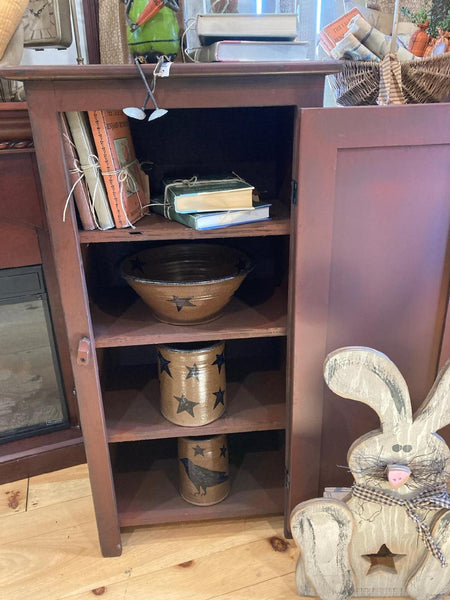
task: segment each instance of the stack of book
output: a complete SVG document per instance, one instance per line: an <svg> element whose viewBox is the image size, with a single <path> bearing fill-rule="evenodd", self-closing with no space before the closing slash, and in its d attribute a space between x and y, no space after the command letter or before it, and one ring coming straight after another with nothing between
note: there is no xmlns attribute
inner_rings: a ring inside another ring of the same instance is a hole
<svg viewBox="0 0 450 600"><path fill-rule="evenodd" d="M174 220L197 230L206 230L265 220L269 219L269 212L270 204L260 203L253 187L238 177L229 177L197 180L197 178L187 181L178 180L166 182L165 187L164 197L159 200L154 200L151 205L151 210L170 220Z"/></svg>
<svg viewBox="0 0 450 600"><path fill-rule="evenodd" d="M95 110L86 112L76 111L67 112L62 116L61 125L63 133L65 157L74 199L79 216L82 228L87 230L131 227L148 211L149 197L147 178L141 170L137 161L127 116L121 110Z"/></svg>
<svg viewBox="0 0 450 600"><path fill-rule="evenodd" d="M188 47L188 53L192 60L202 62L250 61L255 62L281 62L305 60L309 43L297 40L297 15L293 13L254 14L232 13L206 13L197 15L196 22L196 33L198 41L197 47Z"/></svg>

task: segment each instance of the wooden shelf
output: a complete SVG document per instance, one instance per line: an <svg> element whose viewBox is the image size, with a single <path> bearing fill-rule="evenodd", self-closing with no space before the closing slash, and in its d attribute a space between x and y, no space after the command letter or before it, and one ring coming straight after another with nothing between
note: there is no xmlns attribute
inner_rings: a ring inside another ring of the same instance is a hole
<svg viewBox="0 0 450 600"><path fill-rule="evenodd" d="M135 228L84 231L79 231L79 238L81 243L133 242L140 241L149 241L181 239L202 239L267 236L290 235L290 221L287 209L278 206L271 211L271 220L245 224L204 231L197 231L177 222L170 221L159 215L153 214L147 215L136 223Z"/></svg>
<svg viewBox="0 0 450 600"><path fill-rule="evenodd" d="M152 315L149 308L140 300L116 314L112 310L107 312L94 305L91 310L96 347L100 348L165 343L205 341L206 340L285 336L287 332L286 298L281 289L277 288L271 297L260 305L248 306L238 299L234 297L220 318L212 322L201 325L191 326L170 325L157 321Z"/></svg>
<svg viewBox="0 0 450 600"><path fill-rule="evenodd" d="M232 432L243 432L285 429L285 374L278 371L251 372L239 382L227 381L227 409L225 415L213 422L204 426L188 427L178 426L167 421L159 411L159 383L157 379L152 379L140 389L129 389L104 392L103 397L108 436L109 442L118 442L198 435L207 435Z"/></svg>
<svg viewBox="0 0 450 600"><path fill-rule="evenodd" d="M283 481L284 471L284 453L280 451L257 451L246 454L240 466L230 464L231 493L225 500L212 506L205 507L191 505L180 496L178 490L178 467L176 459L162 459L154 462L149 470L114 474L120 527L160 523L278 514L283 513L284 493Z"/></svg>

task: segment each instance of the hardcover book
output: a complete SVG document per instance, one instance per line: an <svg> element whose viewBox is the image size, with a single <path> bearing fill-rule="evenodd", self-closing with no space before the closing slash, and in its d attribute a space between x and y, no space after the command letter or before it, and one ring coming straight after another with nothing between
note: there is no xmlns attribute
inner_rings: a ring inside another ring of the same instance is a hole
<svg viewBox="0 0 450 600"><path fill-rule="evenodd" d="M108 195L110 205L116 227L121 228L130 226L144 215L144 206L148 204L148 198L144 190L141 178L141 172L136 157L127 116L120 110L95 110L88 112L89 119L96 148L99 163Z"/></svg>
<svg viewBox="0 0 450 600"><path fill-rule="evenodd" d="M229 178L197 180L191 182L179 181L166 182L164 197L164 202L172 206L176 212L183 213L237 210L253 210L252 196L254 187L240 179L229 177Z"/></svg>
<svg viewBox="0 0 450 600"><path fill-rule="evenodd" d="M66 165L69 175L69 180L75 204L77 208L83 230L95 230L97 227L86 181L80 166L80 162L73 142L70 133L65 114L61 114L61 127Z"/></svg>
<svg viewBox="0 0 450 600"><path fill-rule="evenodd" d="M280 41L282 42L268 41L230 40L223 40L218 42L192 50L189 54L194 61L208 62L242 61L267 62L274 62L278 61L283 62L305 60L309 44L307 41Z"/></svg>
<svg viewBox="0 0 450 600"><path fill-rule="evenodd" d="M114 222L102 176L96 164L95 157L96 152L92 137L88 119L86 113L78 111L70 111L65 113L74 144L75 144L79 159L81 168L84 174L89 192L92 204L97 220L100 229L109 229L114 227Z"/></svg>
<svg viewBox="0 0 450 600"><path fill-rule="evenodd" d="M173 206L169 205L164 206L163 200L160 204L151 204L152 211L165 217L170 220L176 221L196 230L204 230L220 228L236 225L267 220L270 218L269 211L271 205L258 202L253 202L253 208L249 210L232 210L224 212L182 213L175 211Z"/></svg>
<svg viewBox="0 0 450 600"><path fill-rule="evenodd" d="M320 44L327 54L332 57L331 51L336 45L340 41L344 38L345 34L349 31L348 26L351 20L357 15L361 16L361 12L355 7L350 10L322 28L320 32Z"/></svg>
<svg viewBox="0 0 450 600"><path fill-rule="evenodd" d="M202 44L205 45L226 39L241 40L268 40L291 41L296 39L297 33L297 15L293 13L276 13L256 14L234 13L208 13L197 15L197 33Z"/></svg>

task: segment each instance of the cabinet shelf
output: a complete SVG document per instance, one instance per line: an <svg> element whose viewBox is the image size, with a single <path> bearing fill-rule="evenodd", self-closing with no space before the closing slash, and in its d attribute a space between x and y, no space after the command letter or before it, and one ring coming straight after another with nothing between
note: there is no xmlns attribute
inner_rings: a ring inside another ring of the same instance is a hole
<svg viewBox="0 0 450 600"><path fill-rule="evenodd" d="M210 506L194 506L183 500L178 491L178 467L176 459L163 459L155 461L149 470L114 473L120 527L174 522L278 514L283 513L284 491L284 453L280 450L248 452L239 465L230 464L230 474L231 488L230 495L220 503Z"/></svg>
<svg viewBox="0 0 450 600"><path fill-rule="evenodd" d="M194 326L184 326L170 325L157 321L152 315L149 308L140 300L118 313L104 310L94 305L91 310L96 348L101 348L162 343L191 342L219 339L228 339L260 337L285 336L287 331L287 317L286 298L281 289L277 288L270 298L258 305L249 306L237 298L233 298L221 317L212 322Z"/></svg>
<svg viewBox="0 0 450 600"><path fill-rule="evenodd" d="M196 239L269 236L290 235L290 220L287 208L278 205L271 207L271 220L245 224L222 228L203 231L197 231L177 222L170 221L159 215L153 214L147 215L137 222L134 229L130 228L86 231L79 231L79 238L81 243L96 243L170 240L177 239Z"/></svg>
<svg viewBox="0 0 450 600"><path fill-rule="evenodd" d="M238 382L232 381L227 382L227 409L225 415L208 425L192 427L178 426L167 421L161 414L159 408L159 384L157 379L152 379L139 389L107 390L103 395L106 422L109 442L117 442L199 435L208 435L232 432L244 432L285 429L285 374L279 371L250 372ZM132 380L134 376L130 374L121 381Z"/></svg>

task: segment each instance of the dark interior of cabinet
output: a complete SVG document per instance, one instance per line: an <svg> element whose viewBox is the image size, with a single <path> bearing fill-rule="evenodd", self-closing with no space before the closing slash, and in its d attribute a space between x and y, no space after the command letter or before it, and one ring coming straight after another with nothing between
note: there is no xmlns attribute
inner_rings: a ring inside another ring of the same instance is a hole
<svg viewBox="0 0 450 600"><path fill-rule="evenodd" d="M118 241L83 245L83 255L89 296L94 308L92 314L100 371L105 418L115 481L119 518L122 526L170 521L281 513L284 499L284 439L286 423L286 338L287 284L289 264L289 230L280 235L270 231L270 225L257 235L242 235L237 228L228 228L226 238L216 229L213 235L190 240L188 244L205 243L236 247L249 254L254 267L235 294L238 306L203 330L197 326L179 327L155 323L151 313L121 276L120 263L129 255L149 247L180 243L176 239L139 240L137 234ZM149 178L152 200L162 195L164 179L227 175L234 172L255 186L261 199L284 209L283 214L289 214L291 181L294 111L292 107L242 109L172 110L158 121L130 121L137 156ZM225 339L226 377L226 410L223 416L209 424L186 427L170 423L161 415L157 359L158 343L191 345L208 343ZM193 437L226 433L229 442L231 489L229 497L218 505L203 507L191 505L181 498L178 487L177 437Z"/></svg>
<svg viewBox="0 0 450 600"><path fill-rule="evenodd" d="M92 301L103 310L113 315L120 314L138 299L137 295L128 285L121 275L121 262L129 255L155 245L177 244L176 241L157 242L134 242L102 244L92 244L84 251L86 276L88 284L89 295ZM289 242L287 236L269 236L258 238L238 238L214 240L204 240L200 243L217 244L239 248L249 255L253 263L253 268L237 291L235 296L250 306L256 306L263 303L274 294L276 289L284 289L287 284L288 258ZM194 244L199 242L192 241L188 243Z"/></svg>
<svg viewBox="0 0 450 600"><path fill-rule="evenodd" d="M251 516L280 513L283 509L284 447L284 431L267 431L269 432L237 433L227 434L227 440L229 453L230 495L223 501L212 506L196 506L185 501L179 494L179 481L177 447L177 439L155 440L115 444L110 446L120 522L123 526L141 523L157 523L167 521L194 520L238 516Z"/></svg>
<svg viewBox="0 0 450 600"><path fill-rule="evenodd" d="M256 187L261 201L272 202L276 200L287 203L290 194L293 138L294 107L256 107L250 108L193 109L172 109L162 118L149 122L129 119L137 156L149 178L152 197L163 194L163 180L174 178L189 179L194 176L205 177L235 173Z"/></svg>

